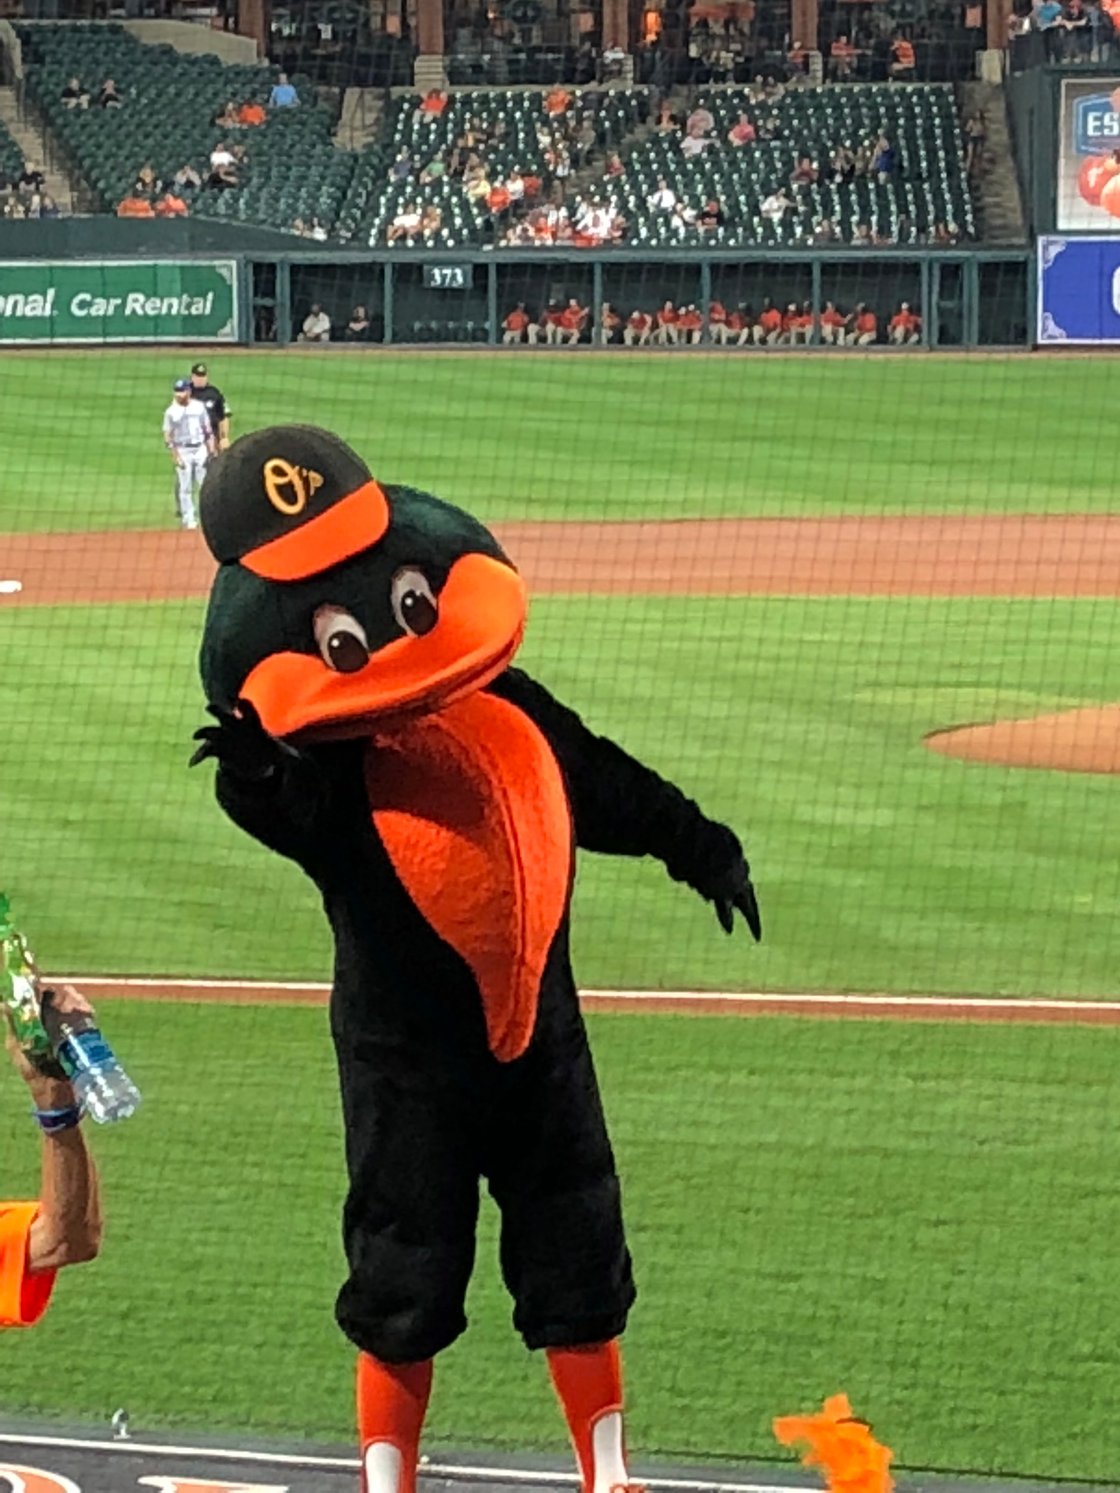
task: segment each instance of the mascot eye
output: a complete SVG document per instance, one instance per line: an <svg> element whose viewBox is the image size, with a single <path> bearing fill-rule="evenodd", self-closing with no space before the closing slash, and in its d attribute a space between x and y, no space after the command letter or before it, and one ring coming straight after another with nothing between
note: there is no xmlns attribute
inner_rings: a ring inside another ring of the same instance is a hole
<svg viewBox="0 0 1120 1493"><path fill-rule="evenodd" d="M314 638L324 661L332 670L343 673L357 672L367 664L370 652L365 631L354 616L342 608L328 604L318 608L313 617Z"/></svg>
<svg viewBox="0 0 1120 1493"><path fill-rule="evenodd" d="M421 571L411 566L396 572L391 584L391 604L394 617L401 628L410 635L422 636L428 633L435 627L438 620L438 606L427 579Z"/></svg>

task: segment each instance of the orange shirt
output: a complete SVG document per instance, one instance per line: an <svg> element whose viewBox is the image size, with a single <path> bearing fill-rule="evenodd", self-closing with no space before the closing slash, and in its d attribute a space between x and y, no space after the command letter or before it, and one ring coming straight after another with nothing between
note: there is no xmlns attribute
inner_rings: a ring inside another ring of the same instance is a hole
<svg viewBox="0 0 1120 1493"><path fill-rule="evenodd" d="M903 312L899 311L891 320L889 326L892 330L897 328L907 331L915 330L920 324L920 319L914 312Z"/></svg>
<svg viewBox="0 0 1120 1493"><path fill-rule="evenodd" d="M877 330L877 319L874 313L869 311L863 311L856 319L856 330L860 333L875 333Z"/></svg>
<svg viewBox="0 0 1120 1493"><path fill-rule="evenodd" d="M814 319L811 313L801 312L790 319L792 328L803 330L812 328Z"/></svg>
<svg viewBox="0 0 1120 1493"><path fill-rule="evenodd" d="M782 325L782 313L776 308L769 308L761 313L758 320L760 327L765 331L771 331L780 329Z"/></svg>
<svg viewBox="0 0 1120 1493"><path fill-rule="evenodd" d="M702 326L702 317L698 311L686 311L681 312L678 318L678 323L681 328L687 330L699 330Z"/></svg>
<svg viewBox="0 0 1120 1493"><path fill-rule="evenodd" d="M510 195L504 184L493 187L488 196L488 206L491 212L496 213L503 211L510 206Z"/></svg>
<svg viewBox="0 0 1120 1493"><path fill-rule="evenodd" d="M658 325L672 325L677 323L678 319L678 313L672 306L661 308L657 313L656 317Z"/></svg>
<svg viewBox="0 0 1120 1493"><path fill-rule="evenodd" d="M444 111L448 101L447 96L438 92L423 97L420 107L421 111L430 114L441 115Z"/></svg>
<svg viewBox="0 0 1120 1493"><path fill-rule="evenodd" d="M727 317L727 324L730 330L739 331L743 330L746 325L746 321L743 314L736 310L729 313Z"/></svg>
<svg viewBox="0 0 1120 1493"><path fill-rule="evenodd" d="M621 323L620 317L612 311L607 311L601 315L600 324L603 328L613 329L617 328Z"/></svg>
<svg viewBox="0 0 1120 1493"><path fill-rule="evenodd" d="M242 105L238 111L237 117L240 124L247 126L259 126L265 122L266 114L265 109L259 103L251 102Z"/></svg>
<svg viewBox="0 0 1120 1493"><path fill-rule="evenodd" d="M155 204L155 212L157 216L184 216L188 214L188 209L185 202L173 193L168 192Z"/></svg>
<svg viewBox="0 0 1120 1493"><path fill-rule="evenodd" d="M840 327L845 325L847 318L837 310L833 309L831 310L826 310L821 313L821 321L823 326Z"/></svg>
<svg viewBox="0 0 1120 1493"><path fill-rule="evenodd" d="M52 1293L56 1272L52 1270L31 1274L28 1269L28 1253L30 1228L40 1208L37 1202L21 1203L0 1203L0 1329L34 1325L45 1312Z"/></svg>
<svg viewBox="0 0 1120 1493"><path fill-rule="evenodd" d="M564 309L560 316L560 325L569 330L579 330L582 326L585 314L582 308L569 306Z"/></svg>
<svg viewBox="0 0 1120 1493"><path fill-rule="evenodd" d="M651 319L648 314L640 311L635 311L629 316L627 325L636 330L642 331L647 329L651 324Z"/></svg>
<svg viewBox="0 0 1120 1493"><path fill-rule="evenodd" d="M146 199L129 197L122 200L117 209L117 217L151 218L155 216L152 204Z"/></svg>
<svg viewBox="0 0 1120 1493"><path fill-rule="evenodd" d="M531 320L525 311L515 310L508 314L503 323L503 327L507 330L518 332L525 331Z"/></svg>
<svg viewBox="0 0 1120 1493"><path fill-rule="evenodd" d="M551 115L561 114L567 111L571 102L571 95L567 90L558 87L551 90L545 98L544 105L546 112Z"/></svg>
<svg viewBox="0 0 1120 1493"><path fill-rule="evenodd" d="M908 69L915 67L915 51L911 42L904 39L899 39L894 44L892 49L897 63L900 67Z"/></svg>
<svg viewBox="0 0 1120 1493"><path fill-rule="evenodd" d="M709 323L712 325L722 324L727 322L727 314L723 304L717 301L713 301L710 305L709 310Z"/></svg>

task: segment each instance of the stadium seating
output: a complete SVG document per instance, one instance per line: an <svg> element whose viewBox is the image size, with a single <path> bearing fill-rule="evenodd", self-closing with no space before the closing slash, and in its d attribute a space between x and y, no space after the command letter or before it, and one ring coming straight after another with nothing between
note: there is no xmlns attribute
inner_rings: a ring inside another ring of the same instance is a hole
<svg viewBox="0 0 1120 1493"><path fill-rule="evenodd" d="M264 126L230 131L211 122L229 100L266 102L276 73L266 66L226 65L211 55L187 56L169 47L143 44L116 25L23 26L20 35L27 63L27 89L58 142L106 211L111 211L131 187L142 164L150 160L158 177L166 179L189 160L205 178L210 150L221 140L234 140L247 150L239 188L228 190L205 188L190 201L193 214L289 229L295 218L318 218L329 231L342 205L354 166L355 155L333 145L331 114L315 102L314 90L304 81L299 108L271 112ZM66 110L60 99L61 89L74 74L94 92L111 76L127 102L119 109Z"/></svg>
<svg viewBox="0 0 1120 1493"><path fill-rule="evenodd" d="M389 164L406 148L419 169L441 150L447 150L473 119L489 130L498 125L505 130L502 139L477 149L492 182L500 180L514 167L548 180L548 171L538 129L546 123L543 91L494 90L453 93L443 114L432 120L415 118L419 97L397 98L387 116L382 141L362 154L338 225L341 233L371 244L384 244L386 228L405 202L435 203L442 209L444 228L432 243L445 248L484 241L488 236L486 207L468 201L460 184L444 178L421 187L414 179L400 183L388 180ZM637 123L645 100L638 91L620 91L608 94L597 116L600 140L621 142ZM569 115L579 114L583 95L574 90Z"/></svg>
<svg viewBox="0 0 1120 1493"><path fill-rule="evenodd" d="M685 159L677 134L657 134L635 146L627 155L625 177L601 184L600 195L613 202L629 223L627 241L631 246L789 244L808 243L815 223L829 217L849 240L862 222L886 239L900 241L900 218L910 219L910 241L940 222L954 222L965 235L974 233L973 211L963 168L963 147L951 88L925 85L863 85L791 90L775 105L753 106L746 90L722 89L700 93L693 106L711 110L720 142L699 158ZM887 184L865 176L849 183L789 188L789 179L798 157L808 156L825 168L831 151L841 142L855 147L883 132L897 149L897 171ZM661 176L679 197L696 209L712 198L721 203L729 221L718 231L682 230L647 204ZM726 144L726 133L742 111L756 123L761 114L778 116L776 138L736 149ZM763 219L758 210L764 198L784 185L797 206L779 225Z"/></svg>
<svg viewBox="0 0 1120 1493"><path fill-rule="evenodd" d="M584 191L612 203L627 221L626 244L639 247L790 245L809 243L815 223L829 217L848 241L864 222L880 239L906 243L928 234L937 222L954 223L964 237L975 233L974 215L963 165L963 144L950 87L891 84L792 89L775 105L756 106L745 89L704 90L693 102L712 111L719 141L703 157L688 159L681 153L679 133L645 134L640 125L642 98L637 91L608 92L595 118L601 147L621 150L627 170L622 178L604 179ZM418 168L451 144L470 119L505 126L502 140L479 150L493 182L515 166L548 179L543 147L536 131L546 118L541 93L499 90L453 94L445 113L432 121L415 118L416 97L394 101L382 141L362 154L337 224L342 237L383 245L387 226L406 201L439 204L444 228L429 243L444 248L488 241L493 234L485 206L469 202L459 184L446 178L426 185L389 180L389 164L406 147ZM809 156L824 167L837 144L858 145L885 132L897 150L897 170L887 183L865 176L848 183L789 188L789 178L798 156ZM660 176L694 209L715 198L729 219L721 230L683 229L647 204ZM754 120L776 115L776 139L737 149L726 144L726 133L742 111ZM760 215L762 201L781 186L787 186L796 208L778 225ZM571 108L578 113L582 101L577 91Z"/></svg>

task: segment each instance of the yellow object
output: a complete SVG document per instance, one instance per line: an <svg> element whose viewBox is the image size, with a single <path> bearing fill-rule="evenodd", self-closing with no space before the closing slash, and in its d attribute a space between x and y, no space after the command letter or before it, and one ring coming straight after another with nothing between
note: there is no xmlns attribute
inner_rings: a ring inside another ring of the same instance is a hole
<svg viewBox="0 0 1120 1493"><path fill-rule="evenodd" d="M805 1444L807 1448L802 1457L803 1465L822 1469L830 1493L890 1493L895 1484L888 1469L894 1453L874 1439L867 1423L855 1417L846 1394L839 1394L826 1399L822 1412L812 1415L778 1417L773 1422L774 1435L785 1445Z"/></svg>

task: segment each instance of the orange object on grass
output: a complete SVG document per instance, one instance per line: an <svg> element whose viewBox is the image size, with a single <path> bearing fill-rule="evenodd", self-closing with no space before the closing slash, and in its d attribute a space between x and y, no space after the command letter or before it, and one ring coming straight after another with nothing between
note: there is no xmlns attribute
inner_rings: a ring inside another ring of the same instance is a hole
<svg viewBox="0 0 1120 1493"><path fill-rule="evenodd" d="M808 1447L802 1457L803 1465L822 1469L830 1493L892 1493L894 1483L889 1471L893 1453L874 1439L867 1423L854 1416L847 1395L839 1394L826 1399L822 1412L811 1415L778 1417L773 1422L774 1435L786 1446L804 1444Z"/></svg>

